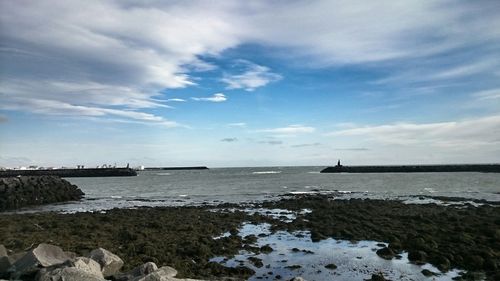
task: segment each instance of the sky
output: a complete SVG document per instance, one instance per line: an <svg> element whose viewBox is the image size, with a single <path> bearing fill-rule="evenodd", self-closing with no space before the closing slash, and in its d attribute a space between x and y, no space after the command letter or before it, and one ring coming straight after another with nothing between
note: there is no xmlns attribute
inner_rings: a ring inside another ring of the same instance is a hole
<svg viewBox="0 0 500 281"><path fill-rule="evenodd" d="M500 1L430 1L426 0L390 1L321 1L196 1L5 0L0 2L0 166L13 167L22 165L59 166L114 164L120 165L171 166L204 165L212 167L257 166L332 165L340 158L344 165L395 164L500 163Z"/></svg>

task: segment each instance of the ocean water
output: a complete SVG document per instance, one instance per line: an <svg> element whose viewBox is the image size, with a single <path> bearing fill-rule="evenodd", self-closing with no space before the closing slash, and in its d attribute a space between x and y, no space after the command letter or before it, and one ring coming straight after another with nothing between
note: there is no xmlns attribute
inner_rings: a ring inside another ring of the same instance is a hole
<svg viewBox="0 0 500 281"><path fill-rule="evenodd" d="M286 194L315 193L335 193L342 197L401 199L416 202L429 202L417 199L422 196L447 196L500 201L500 174L494 173L410 173L322 174L318 172L324 167L258 167L253 168L215 168L207 170L169 171L140 171L137 177L73 178L66 178L85 192L85 199L79 202L72 202L25 209L23 211L56 211L71 212L104 210L114 208L131 208L141 206L172 206L206 204L213 204L223 202L250 202L275 199Z"/></svg>

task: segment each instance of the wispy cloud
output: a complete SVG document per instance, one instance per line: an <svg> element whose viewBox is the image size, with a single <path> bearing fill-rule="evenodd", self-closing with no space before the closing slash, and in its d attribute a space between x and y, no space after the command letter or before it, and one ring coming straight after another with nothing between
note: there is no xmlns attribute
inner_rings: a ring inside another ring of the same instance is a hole
<svg viewBox="0 0 500 281"><path fill-rule="evenodd" d="M341 151L366 151L370 150L368 148L364 148L360 147L361 148L336 148L332 150Z"/></svg>
<svg viewBox="0 0 500 281"><path fill-rule="evenodd" d="M288 135L289 134L295 135L296 134L312 133L316 131L314 127L305 126L301 125L290 125L286 127L285 127L266 129L258 130L257 132Z"/></svg>
<svg viewBox="0 0 500 281"><path fill-rule="evenodd" d="M260 141L257 143L272 145L279 145L283 144L283 141L277 140L263 140L265 141Z"/></svg>
<svg viewBox="0 0 500 281"><path fill-rule="evenodd" d="M461 147L494 146L500 145L500 115L493 115L493 116L463 120L459 121L434 123L415 124L413 123L399 123L386 125L372 126L364 126L335 131L328 134L329 136L342 137L348 137L355 136L378 142L384 144L409 145L419 145L460 148Z"/></svg>
<svg viewBox="0 0 500 281"><path fill-rule="evenodd" d="M172 98L170 99L165 100L168 102L186 102L186 101L185 99L177 98Z"/></svg>
<svg viewBox="0 0 500 281"><path fill-rule="evenodd" d="M220 140L223 142L235 142L239 140L235 137L231 137L233 138L224 138Z"/></svg>
<svg viewBox="0 0 500 281"><path fill-rule="evenodd" d="M7 110L29 111L33 113L52 115L65 115L82 116L95 117L112 116L125 118L150 124L155 124L170 128L183 126L178 123L153 114L131 110L125 110L78 105L54 100L21 98L9 98L7 103L0 104L0 109ZM3 99L4 95L0 94Z"/></svg>
<svg viewBox="0 0 500 281"><path fill-rule="evenodd" d="M228 99L227 98L223 93L215 93L213 96L209 97L191 97L192 100L199 101L206 101L219 103L220 102L224 102Z"/></svg>
<svg viewBox="0 0 500 281"><path fill-rule="evenodd" d="M243 70L240 74L231 74L225 73L221 81L227 85L227 89L243 89L247 91L253 91L257 88L262 87L272 82L280 80L282 76L278 74L272 72L268 67L255 64L248 61L243 60L239 60L238 64L242 66Z"/></svg>
<svg viewBox="0 0 500 281"><path fill-rule="evenodd" d="M498 89L494 89L486 90L478 92L472 94L472 96L478 99L479 100L489 100L500 99L500 88Z"/></svg>
<svg viewBox="0 0 500 281"><path fill-rule="evenodd" d="M309 143L299 144L291 145L291 147L297 148L308 147L312 147L319 146L322 144L318 142L314 143Z"/></svg>
<svg viewBox="0 0 500 281"><path fill-rule="evenodd" d="M247 124L243 122L240 122L236 123L231 123L227 124L227 126L232 127L237 127L242 128L246 127Z"/></svg>

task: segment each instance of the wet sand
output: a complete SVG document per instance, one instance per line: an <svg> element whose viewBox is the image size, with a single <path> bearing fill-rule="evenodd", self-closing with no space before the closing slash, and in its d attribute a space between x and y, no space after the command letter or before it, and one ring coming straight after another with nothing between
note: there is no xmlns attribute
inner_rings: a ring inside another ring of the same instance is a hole
<svg viewBox="0 0 500 281"><path fill-rule="evenodd" d="M354 199L348 200L333 200L331 196L296 196L278 201L248 206L225 204L217 206L125 209L117 209L101 213L58 214L54 213L22 214L0 214L0 242L10 250L18 252L43 242L58 245L65 249L84 255L96 247L106 248L120 256L129 268L151 261L161 265L168 265L178 269L181 277L206 278L224 276L248 278L261 268L245 262L229 262L243 253L260 256L251 261L260 265L259 260L264 260L263 267L271 266L265 256L280 252L272 245L260 245L257 240L278 233L283 233L301 238L306 236L315 243L334 239L341 241L372 241L385 242L377 247L378 258L395 262L403 255L416 264L431 264L443 272L456 268L474 272L482 272L490 280L500 280L500 208L484 205L443 206L434 204L407 204L397 201L369 200ZM240 235L248 223L256 226L269 224L267 230L260 233ZM283 263L283 267L300 273L300 264ZM284 209L274 213L265 209ZM276 278L276 272L271 272L268 277ZM259 212L250 211L259 208L266 208ZM466 277L478 276L470 272ZM333 265L329 270L335 271Z"/></svg>

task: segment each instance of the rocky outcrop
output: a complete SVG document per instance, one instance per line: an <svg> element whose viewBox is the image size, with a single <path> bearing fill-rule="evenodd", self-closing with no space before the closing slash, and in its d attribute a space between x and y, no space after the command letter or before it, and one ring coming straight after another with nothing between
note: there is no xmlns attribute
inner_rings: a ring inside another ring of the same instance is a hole
<svg viewBox="0 0 500 281"><path fill-rule="evenodd" d="M182 279L176 278L177 272L174 268L167 266L158 268L156 264L152 262L148 262L128 272L122 273L119 271L123 265L122 259L116 255L104 249L100 248L91 251L90 257L72 257L65 252L59 247L47 244L39 244L37 247L29 251L22 257L7 267L0 267L0 279L4 278L12 280L62 281L103 281L107 280L126 281L204 281L196 279ZM4 246L0 244L0 258L6 258L9 264L11 260Z"/></svg>
<svg viewBox="0 0 500 281"><path fill-rule="evenodd" d="M78 187L65 180L55 176L23 176L19 177L14 177L0 178L0 211L15 209L27 206L46 204L67 201L78 200L82 198L84 194Z"/></svg>

